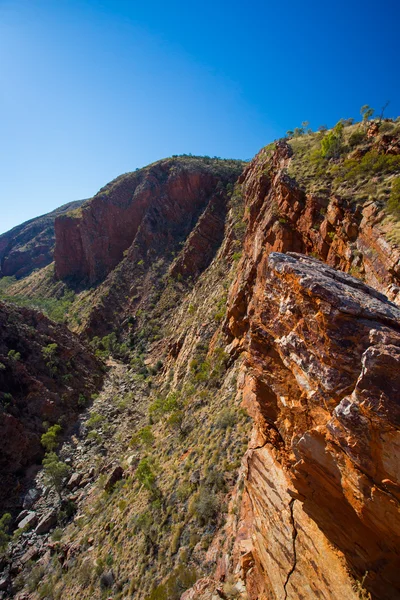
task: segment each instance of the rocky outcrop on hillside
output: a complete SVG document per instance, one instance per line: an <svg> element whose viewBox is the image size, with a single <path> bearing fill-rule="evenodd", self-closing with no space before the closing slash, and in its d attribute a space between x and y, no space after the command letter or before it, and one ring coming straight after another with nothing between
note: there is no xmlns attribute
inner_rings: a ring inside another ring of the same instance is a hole
<svg viewBox="0 0 400 600"><path fill-rule="evenodd" d="M82 200L68 203L57 209L44 215L30 220L14 228L0 236L0 277L10 276L14 276L19 279L28 275L35 269L39 269L51 263L53 259L54 246L55 242L54 223L56 217L66 212L70 211L79 207L84 201Z"/></svg>
<svg viewBox="0 0 400 600"><path fill-rule="evenodd" d="M225 192L226 184L234 182L241 171L243 164L239 161L228 161L197 158L186 158L166 159L139 171L121 176L104 188L80 210L59 217L55 224L56 235L55 264L56 276L61 279L69 279L79 283L92 284L103 280L123 259L126 252L133 247L139 248L140 259L145 261L155 256L166 255L177 250L186 240L208 205L215 207L217 215L226 210L218 199ZM212 247L221 239L221 231L213 236ZM137 252L131 253L129 260L136 260Z"/></svg>
<svg viewBox="0 0 400 600"><path fill-rule="evenodd" d="M400 250L398 245L388 240L392 225L385 220L386 215L381 203L371 200L361 203L352 203L336 194L331 195L306 193L287 173L293 154L290 144L285 141L278 141L273 149L262 149L239 179L247 210L248 236L246 240L246 252L258 254L262 243L266 251L286 252L291 251L309 254L319 258L331 266L362 278L369 284L388 295L389 299L396 300L400 290Z"/></svg>
<svg viewBox="0 0 400 600"><path fill-rule="evenodd" d="M248 277L231 295L226 328L231 337L231 351L236 352L239 344L246 357L242 382L243 402L256 422L247 457L246 493L248 498L242 517L247 526L247 545L239 542L251 554L250 569L242 565L242 576L246 579L249 598L300 598L319 597L329 599L356 598L348 571L379 599L395 599L400 589L398 567L400 488L398 465L400 410L399 402L400 310L382 295L359 280L331 268L312 258L296 254L264 253L255 262L250 255L242 266ZM242 302L249 290L248 303Z"/></svg>
<svg viewBox="0 0 400 600"><path fill-rule="evenodd" d="M121 332L129 319L131 334L149 326L150 314L172 279L192 284L211 263L226 233L226 219L229 208L229 190L243 169L243 162L191 157L162 160L145 169L123 176L108 186L86 205L81 214L66 215L56 221L56 239L55 264L56 277L63 277L81 286L100 278L106 278L92 288L76 308L80 318L79 331L89 337L106 335L115 330ZM165 304L169 304L172 298L166 298ZM147 316L141 323L140 315ZM162 317L163 308L157 318Z"/></svg>
<svg viewBox="0 0 400 600"><path fill-rule="evenodd" d="M44 421L49 425L60 423L65 434L74 424L78 413L97 389L102 381L103 373L101 364L66 326L52 322L39 312L0 303L0 468L1 474L0 505L2 509L15 509L20 495L29 483L29 477L25 480L27 469L35 463L39 464L44 452L39 439L44 432Z"/></svg>

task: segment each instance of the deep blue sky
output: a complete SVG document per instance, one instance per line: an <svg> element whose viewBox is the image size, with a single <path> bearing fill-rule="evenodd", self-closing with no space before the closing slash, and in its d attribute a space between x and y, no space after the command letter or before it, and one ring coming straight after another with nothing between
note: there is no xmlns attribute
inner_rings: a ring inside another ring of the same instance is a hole
<svg viewBox="0 0 400 600"><path fill-rule="evenodd" d="M175 0L0 0L0 232L69 201L92 196L100 187L118 175L172 154L188 153L249 159L264 145L306 120L315 128L322 124L332 125L343 117L358 117L360 105L367 103L378 109L389 99L388 117L400 115L398 29L400 10L398 0L384 0L380 3L363 0L324 2L297 0L255 2L208 0L197 2Z"/></svg>

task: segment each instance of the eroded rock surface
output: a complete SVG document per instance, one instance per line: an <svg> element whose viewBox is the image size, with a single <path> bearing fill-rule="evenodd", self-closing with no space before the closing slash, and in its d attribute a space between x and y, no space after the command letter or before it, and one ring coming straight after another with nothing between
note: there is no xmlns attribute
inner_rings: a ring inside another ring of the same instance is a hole
<svg viewBox="0 0 400 600"><path fill-rule="evenodd" d="M216 226L207 227L204 222L198 226L198 233L194 235L192 247L198 251L199 238L210 233L200 245L204 252L206 266L213 255L208 246L217 246L222 241L225 204L221 200L222 193L229 182L233 183L242 170L242 163L238 161L213 161L209 159L166 159L139 171L121 176L106 186L90 201L77 211L59 217L55 224L56 235L55 266L57 277L91 284L103 280L122 260L125 254L132 245L140 249L141 261L153 255L175 251L183 244L206 209L213 213L215 208ZM131 259L136 258L136 253L131 252ZM212 213L209 218L214 221Z"/></svg>
<svg viewBox="0 0 400 600"><path fill-rule="evenodd" d="M249 598L295 599L316 597L329 599L358 598L353 589L353 578L364 583L375 599L394 599L399 595L400 485L399 471L400 309L373 288L312 258L297 254L264 253L255 265L248 256L246 272L251 273L252 294L244 313L241 289L231 296L226 328L241 346L246 358L241 384L244 404L254 418L255 426L247 460L246 494L249 501L243 518L248 524L250 551L255 565L242 575L246 579Z"/></svg>
<svg viewBox="0 0 400 600"><path fill-rule="evenodd" d="M333 267L362 277L368 284L385 293L390 299L395 300L399 292L400 278L400 251L398 245L389 241L392 224L385 219L386 214L381 204L373 199L360 204L354 204L337 195L313 194L304 192L295 180L288 176L287 171L291 163L293 152L289 144L281 139L273 150L262 149L240 177L246 208L247 231L246 244L246 253L256 258L261 251L298 252L315 256Z"/></svg>

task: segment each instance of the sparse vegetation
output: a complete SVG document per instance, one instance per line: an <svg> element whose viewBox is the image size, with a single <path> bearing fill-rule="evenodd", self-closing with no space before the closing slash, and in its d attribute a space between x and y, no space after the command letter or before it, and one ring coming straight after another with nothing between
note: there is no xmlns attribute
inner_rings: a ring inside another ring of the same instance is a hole
<svg viewBox="0 0 400 600"><path fill-rule="evenodd" d="M60 460L55 452L50 452L43 458L43 467L46 483L56 491L61 501L61 493L65 479L70 474L70 468L67 464Z"/></svg>
<svg viewBox="0 0 400 600"><path fill-rule="evenodd" d="M48 429L41 437L41 445L45 448L46 452L53 452L56 448L59 442L58 438L61 431L61 427L59 424L55 424Z"/></svg>

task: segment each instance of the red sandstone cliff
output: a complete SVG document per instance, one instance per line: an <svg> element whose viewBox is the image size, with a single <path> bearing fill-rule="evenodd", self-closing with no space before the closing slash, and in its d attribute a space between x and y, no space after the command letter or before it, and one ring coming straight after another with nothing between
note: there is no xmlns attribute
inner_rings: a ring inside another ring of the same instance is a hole
<svg viewBox="0 0 400 600"><path fill-rule="evenodd" d="M246 458L245 495L242 507L242 521L236 543L236 569L245 580L249 599L357 598L349 574L371 592L373 598L392 600L400 595L399 562L400 520L399 423L400 310L378 291L330 266L349 271L353 267L378 289L397 297L399 251L385 240L381 214L371 205L355 210L335 197L326 202L302 193L283 171L291 156L290 146L281 142L271 158L262 150L241 178L248 224L243 256L236 279L230 291L225 329L231 341L229 349L232 354L244 353L245 361L240 385L244 404L255 420L253 437ZM319 255L328 265L298 254L292 251ZM274 250L290 254L269 253Z"/></svg>
<svg viewBox="0 0 400 600"><path fill-rule="evenodd" d="M400 250L397 244L389 242L390 225L385 222L385 212L378 202L369 201L361 205L355 205L334 194L330 196L307 194L286 174L293 152L289 144L280 140L273 152L262 149L239 178L246 207L245 217L248 226L245 244L246 253L255 257L259 255L262 247L265 251L291 251L309 254L319 258L331 266L360 276L370 285L387 294L392 300L399 294L400 272Z"/></svg>
<svg viewBox="0 0 400 600"><path fill-rule="evenodd" d="M243 167L239 161L217 161L209 159L178 158L160 161L144 169L120 177L104 188L78 211L60 217L56 221L55 271L58 278L93 284L102 280L122 261L125 252L133 245L140 249L140 258L145 260L155 254L166 254L178 248L180 243L184 243L201 215L210 203L214 203L217 215L225 210L218 198L229 182L234 182ZM211 247L221 242L221 232L209 239Z"/></svg>

